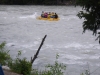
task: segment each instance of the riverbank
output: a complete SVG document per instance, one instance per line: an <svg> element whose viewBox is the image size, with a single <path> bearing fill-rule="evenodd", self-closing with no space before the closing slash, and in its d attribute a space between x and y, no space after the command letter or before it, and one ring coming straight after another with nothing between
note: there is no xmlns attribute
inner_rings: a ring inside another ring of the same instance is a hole
<svg viewBox="0 0 100 75"><path fill-rule="evenodd" d="M13 72L9 70L3 69L4 75L21 75L23 74L18 74Z"/></svg>
<svg viewBox="0 0 100 75"><path fill-rule="evenodd" d="M5 75L21 75L23 74L18 74L13 72L9 69L10 68L6 66L2 66L2 67L4 74Z"/></svg>

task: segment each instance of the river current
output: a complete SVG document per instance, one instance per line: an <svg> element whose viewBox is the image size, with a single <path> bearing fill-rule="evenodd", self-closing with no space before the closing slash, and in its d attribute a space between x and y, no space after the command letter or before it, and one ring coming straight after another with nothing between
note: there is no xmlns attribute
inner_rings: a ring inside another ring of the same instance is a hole
<svg viewBox="0 0 100 75"><path fill-rule="evenodd" d="M82 24L84 20L85 19L80 19L76 16L77 14L81 9L81 7L67 6L35 6L29 5L31 6L23 5L25 6L13 5L0 5L0 43L1 43L6 40L6 44L5 48L9 50L12 57L15 58L19 49L22 53L22 57L26 57L29 61L32 55L33 57L38 48L44 36L47 35L47 39L46 37L43 47L41 49L37 59L35 61L33 65L34 67L39 69L43 67L47 64L50 63L50 64L54 63L54 62L56 58L56 54L59 54L59 59L57 60L61 63L64 63L67 67L65 73L65 75L79 75L86 70L90 70L91 74L92 75L100 75L100 71L99 73L100 67L100 46L98 42L99 41L95 41L96 37L92 35L92 32L88 31L85 32L87 33L82 34L83 29L82 28ZM60 19L59 21L51 21L39 20L35 18L39 16L40 16L42 11L49 12L55 12L59 15Z"/></svg>

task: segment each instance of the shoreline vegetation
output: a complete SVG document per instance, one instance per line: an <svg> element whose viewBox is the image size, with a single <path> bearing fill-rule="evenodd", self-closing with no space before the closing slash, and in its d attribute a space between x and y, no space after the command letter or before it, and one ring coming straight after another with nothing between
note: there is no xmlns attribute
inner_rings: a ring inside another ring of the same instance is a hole
<svg viewBox="0 0 100 75"><path fill-rule="evenodd" d="M19 0L9 0L11 1L7 0L0 0L0 5L52 5L50 6L55 5L67 5L65 6L70 5L75 5L76 3L76 1L74 0L52 0L54 1L50 0L43 0L45 1L41 0L36 0L38 1L34 0L28 0L30 1L26 0L27 1L21 0L23 1Z"/></svg>
<svg viewBox="0 0 100 75"><path fill-rule="evenodd" d="M1 61L0 59L0 64L4 66L2 66L4 74L5 75L54 75L52 74L57 75L63 75L63 74L66 69L66 65L62 64L64 63L59 63L57 59L58 59L59 55L57 53L56 58L56 59L54 63L55 64L48 64L45 66L45 70L41 71L37 71L39 70L37 69L32 68L32 65L37 57L42 46L44 42L46 37L48 36L46 35L45 35L41 42L41 43L36 53L32 58L31 56L31 61L27 61L27 58L21 58L23 59L20 58L21 54L21 51L18 51L18 54L15 59L12 59L10 56L9 51L5 50L5 47L4 49L6 42L1 43L0 46L0 57Z"/></svg>

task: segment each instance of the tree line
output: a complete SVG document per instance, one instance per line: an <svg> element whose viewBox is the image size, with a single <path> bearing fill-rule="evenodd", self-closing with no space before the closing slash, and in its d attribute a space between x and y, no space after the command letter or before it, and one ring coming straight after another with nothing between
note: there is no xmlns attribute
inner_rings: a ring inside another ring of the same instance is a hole
<svg viewBox="0 0 100 75"><path fill-rule="evenodd" d="M5 5L5 4L10 5L55 5L64 4L66 2L75 2L75 0L0 0L0 4Z"/></svg>

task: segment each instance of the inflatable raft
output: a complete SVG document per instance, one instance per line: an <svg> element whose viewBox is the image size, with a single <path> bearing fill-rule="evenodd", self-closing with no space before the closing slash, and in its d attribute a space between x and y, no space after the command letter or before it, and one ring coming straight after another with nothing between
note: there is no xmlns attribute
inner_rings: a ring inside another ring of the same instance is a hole
<svg viewBox="0 0 100 75"><path fill-rule="evenodd" d="M49 18L37 17L37 19L42 20L53 21L58 21L59 19L60 18L55 19L57 18Z"/></svg>

